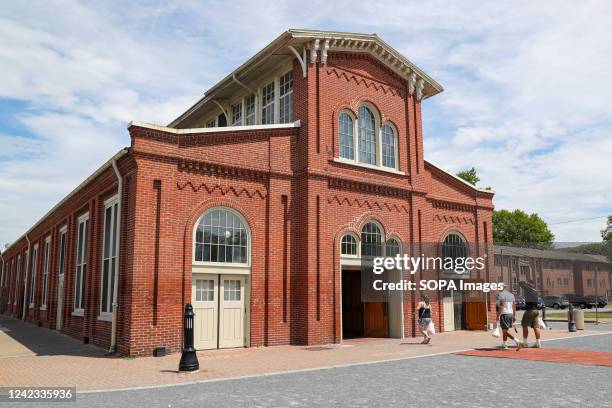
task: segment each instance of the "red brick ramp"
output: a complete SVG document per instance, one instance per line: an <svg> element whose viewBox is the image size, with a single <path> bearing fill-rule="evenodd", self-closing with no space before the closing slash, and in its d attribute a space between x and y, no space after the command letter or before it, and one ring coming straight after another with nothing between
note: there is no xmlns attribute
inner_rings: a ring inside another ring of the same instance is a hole
<svg viewBox="0 0 612 408"><path fill-rule="evenodd" d="M456 355L480 357L503 358L536 361L540 361L584 365L588 365L612 367L612 353L583 350L555 349L544 349L527 348L516 351L516 349L503 350L496 348L483 348L463 352L455 353Z"/></svg>

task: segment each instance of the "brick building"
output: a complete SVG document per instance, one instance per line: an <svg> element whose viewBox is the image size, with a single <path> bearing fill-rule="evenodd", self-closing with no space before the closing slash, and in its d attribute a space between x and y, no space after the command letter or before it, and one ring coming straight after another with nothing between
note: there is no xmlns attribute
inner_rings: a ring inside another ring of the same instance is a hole
<svg viewBox="0 0 612 408"><path fill-rule="evenodd" d="M158 346L178 352L182 343L182 314L185 303L192 302L196 313L196 347L201 348L336 343L349 336L403 337L416 335L414 309L418 294L404 294L384 302L363 302L354 294L360 283L358 264L362 255L408 251L406 243L437 243L468 248L473 255L492 257L492 192L476 188L424 159L422 117L422 101L443 91L441 86L376 35L298 30L288 30L205 93L204 97L166 127L132 121L128 128L132 143L101 167L7 249L2 256L2 305L4 312L125 354L148 355ZM432 315L440 330L482 328L495 307L486 296L468 313L460 294L432 293ZM467 278L489 281L489 264L485 270ZM458 323L456 313L472 317Z"/></svg>
<svg viewBox="0 0 612 408"><path fill-rule="evenodd" d="M596 295L611 298L612 292L612 266L606 256L583 254L554 250L544 250L494 245L495 254L493 278L510 286L511 290L516 293L520 292L518 282L530 279L535 280L537 288L541 291L542 295L563 295L567 294Z"/></svg>

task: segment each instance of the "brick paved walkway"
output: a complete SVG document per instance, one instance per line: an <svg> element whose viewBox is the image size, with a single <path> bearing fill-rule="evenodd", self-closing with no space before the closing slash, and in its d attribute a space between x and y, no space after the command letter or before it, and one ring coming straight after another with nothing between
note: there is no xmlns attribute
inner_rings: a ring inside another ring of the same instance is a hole
<svg viewBox="0 0 612 408"><path fill-rule="evenodd" d="M604 352L579 350L557 349L545 349L547 348L538 349L530 348L518 350L514 349L504 350L500 350L497 348L485 348L456 353L457 355L483 357L504 358L537 361L542 361L571 364L590 365L612 367L612 353Z"/></svg>
<svg viewBox="0 0 612 408"><path fill-rule="evenodd" d="M257 375L268 373L311 369L334 366L417 357L427 355L457 352L479 347L489 347L497 345L499 341L486 332L472 332L466 331L437 334L430 345L419 345L420 338L399 339L363 339L347 341L342 345L333 345L317 347L287 346L229 349L198 352L201 370L191 374L177 373L180 354L157 358L114 358L104 357L104 350L80 342L51 330L37 327L31 324L0 316L0 383L4 386L76 386L78 390L111 389L191 382ZM603 333L586 331L574 333L554 329L545 332L543 338L548 339L578 336Z"/></svg>

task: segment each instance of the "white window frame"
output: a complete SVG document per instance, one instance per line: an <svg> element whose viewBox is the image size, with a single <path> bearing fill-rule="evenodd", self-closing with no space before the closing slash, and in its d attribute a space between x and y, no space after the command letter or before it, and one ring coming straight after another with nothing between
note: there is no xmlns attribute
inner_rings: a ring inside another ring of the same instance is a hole
<svg viewBox="0 0 612 408"><path fill-rule="evenodd" d="M260 89L261 99L260 114L261 124L276 124L278 116L278 105L277 101L278 97L278 78L274 78L270 81L263 85ZM273 92L273 96L270 100L270 102L264 105L264 89L269 88L267 87L271 86L271 92ZM268 123L263 123L264 117L264 110L270 107L272 108L272 121Z"/></svg>
<svg viewBox="0 0 612 408"><path fill-rule="evenodd" d="M41 294L41 303L40 310L47 310L48 290L49 271L51 248L51 236L48 236L45 240L44 248L43 265L43 274L41 282L42 283Z"/></svg>
<svg viewBox="0 0 612 408"><path fill-rule="evenodd" d="M72 315L83 316L84 314L84 306L85 308L83 287L85 280L85 273L87 269L88 260L87 258L88 252L87 248L89 243L88 237L89 233L89 212L80 216L77 220L76 239L77 237L75 252L76 250L74 276L75 277L74 284L73 307ZM77 273L79 266L81 269L80 281L77 277ZM80 304L77 306L77 294L81 294ZM81 224L83 224L83 236L79 233ZM81 263L79 263L79 251L81 254Z"/></svg>
<svg viewBox="0 0 612 408"><path fill-rule="evenodd" d="M398 129L392 122L388 121L381 122L381 114L375 106L368 102L361 103L357 110L357 115L347 109L343 109L338 113L336 130L338 142L338 151L337 156L332 161L340 163L397 174L402 175L406 174L399 170L399 140ZM360 161L359 109L364 106L371 111L374 116L375 127L374 131L376 140L375 164L366 163ZM349 114L353 120L353 159L345 158L340 155L340 115L344 113ZM382 162L382 130L385 125L389 125L393 129L394 135L394 145L395 167L384 166Z"/></svg>
<svg viewBox="0 0 612 408"><path fill-rule="evenodd" d="M352 258L350 259L360 258L361 254L361 248L360 237L359 237L355 234L351 232L350 232L343 234L340 240L340 254L341 258ZM342 251L342 243L343 239L347 236L351 236L355 240L357 248L356 249L356 254L343 254Z"/></svg>
<svg viewBox="0 0 612 408"><path fill-rule="evenodd" d="M193 273L220 273L224 274L239 273L247 273L250 271L251 263L252 239L252 234L248 223L242 214L230 207L222 206L216 206L208 209L200 216L194 226L192 233L192 261ZM232 214L240 219L244 226L247 234L247 242L246 263L235 263L217 262L197 261L195 260L196 250L196 234L198 226L205 215L213 210L221 210L231 212Z"/></svg>
<svg viewBox="0 0 612 408"><path fill-rule="evenodd" d="M281 75L276 79L278 91L278 122L276 122L280 124L287 123L293 123L294 111L293 107L294 103L294 83L293 72L294 71L290 70ZM288 121L281 121L281 114L280 110L282 105L282 99L290 97L290 112L291 114ZM290 90L283 95L281 95L281 79L288 75L290 76L291 86Z"/></svg>
<svg viewBox="0 0 612 408"><path fill-rule="evenodd" d="M230 126L241 126L243 122L244 110L243 101L241 100L236 103L235 103L230 106L231 118L231 122ZM240 111L239 112L239 120L236 121L235 116L235 108Z"/></svg>
<svg viewBox="0 0 612 408"><path fill-rule="evenodd" d="M100 313L97 319L109 321L112 319L112 309L116 294L114 292L114 284L115 274L117 267L115 266L119 259L116 245L116 237L118 221L117 216L119 200L119 196L115 195L104 202L104 214L102 227L103 227L101 278L100 295ZM110 231L110 237L108 241L110 247L108 253L110 257L105 257L106 247L106 234L107 210L111 208L110 214L111 218ZM105 282L108 286L106 299L107 305L107 310L103 310L103 297ZM104 280L104 264L108 259L109 271L106 283ZM115 254L111 253L115 245Z"/></svg>
<svg viewBox="0 0 612 408"><path fill-rule="evenodd" d="M21 272L21 255L20 253L17 257L16 273L15 278L14 294L13 301L13 305L17 305L17 299L19 296L19 289L20 285L19 284Z"/></svg>
<svg viewBox="0 0 612 408"><path fill-rule="evenodd" d="M398 131L396 127L393 123L389 121L384 121L379 131L380 147L380 163L381 167L386 168L395 169L393 170L398 170L399 161L398 158ZM383 158L382 154L383 146L383 130L385 126L389 126L393 132L394 153L394 166L385 166L383 163Z"/></svg>
<svg viewBox="0 0 612 408"><path fill-rule="evenodd" d="M33 309L35 305L36 289L36 283L38 264L38 256L39 244L37 243L33 245L31 264L31 271L29 293L29 308Z"/></svg>

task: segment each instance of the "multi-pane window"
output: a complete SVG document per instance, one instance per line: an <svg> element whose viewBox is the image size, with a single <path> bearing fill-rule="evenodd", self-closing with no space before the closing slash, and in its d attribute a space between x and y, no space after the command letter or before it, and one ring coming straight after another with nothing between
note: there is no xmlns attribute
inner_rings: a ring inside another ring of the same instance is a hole
<svg viewBox="0 0 612 408"><path fill-rule="evenodd" d="M358 255L357 250L357 241L355 237L351 235L345 235L342 237L341 244L341 254L344 255Z"/></svg>
<svg viewBox="0 0 612 408"><path fill-rule="evenodd" d="M19 291L21 275L21 255L18 255L17 260L17 267L15 283L14 288L13 304L15 305L18 297L19 297Z"/></svg>
<svg viewBox="0 0 612 408"><path fill-rule="evenodd" d="M205 214L200 220L196 228L195 247L195 262L247 263L248 249L248 232L240 217L231 211L224 209L213 209Z"/></svg>
<svg viewBox="0 0 612 408"><path fill-rule="evenodd" d="M361 106L359 109L359 116L358 120L359 126L359 161L363 163L375 165L376 163L376 148L375 119L374 115L366 106Z"/></svg>
<svg viewBox="0 0 612 408"><path fill-rule="evenodd" d="M234 126L240 126L242 123L242 103L237 103L231 107L232 120L231 125Z"/></svg>
<svg viewBox="0 0 612 408"><path fill-rule="evenodd" d="M241 280L224 280L224 301L237 301L241 300Z"/></svg>
<svg viewBox="0 0 612 408"><path fill-rule="evenodd" d="M41 306L46 307L47 303L48 279L49 272L50 244L51 237L47 237L45 241L44 247L43 258L43 274L41 284L42 284L41 293Z"/></svg>
<svg viewBox="0 0 612 408"><path fill-rule="evenodd" d="M395 168L396 164L395 157L396 143L395 139L396 139L394 130L390 125L386 124L382 129L382 141L381 145L382 149L382 166L388 167Z"/></svg>
<svg viewBox="0 0 612 408"><path fill-rule="evenodd" d="M592 279L590 278L588 279L587 280L587 285L588 287L592 287Z"/></svg>
<svg viewBox="0 0 612 408"><path fill-rule="evenodd" d="M261 124L273 124L275 119L275 85L274 81L267 85L262 88L262 117Z"/></svg>
<svg viewBox="0 0 612 408"><path fill-rule="evenodd" d="M280 123L288 123L292 122L293 118L293 83L292 72L289 72L279 78L279 113Z"/></svg>
<svg viewBox="0 0 612 408"><path fill-rule="evenodd" d="M347 112L342 112L339 116L339 135L340 157L352 160L354 160L354 125L353 118Z"/></svg>
<svg viewBox="0 0 612 408"><path fill-rule="evenodd" d="M382 256L383 248L383 237L380 229L376 223L369 222L362 228L361 239L361 252L362 256L366 257L371 256Z"/></svg>
<svg viewBox="0 0 612 408"><path fill-rule="evenodd" d="M214 301L214 280L205 279L197 279L196 282L196 301Z"/></svg>
<svg viewBox="0 0 612 408"><path fill-rule="evenodd" d="M86 274L88 257L87 249L88 245L88 229L89 219L87 214L79 219L78 223L77 236L76 270L75 271L75 285L74 308L76 310L83 310L85 305L84 299Z"/></svg>
<svg viewBox="0 0 612 408"><path fill-rule="evenodd" d="M105 207L104 226L103 253L102 284L101 313L109 313L113 311L115 275L117 258L117 234L118 220L117 216L118 208L118 201L116 198L106 203Z"/></svg>
<svg viewBox="0 0 612 408"><path fill-rule="evenodd" d="M455 262L460 259L465 259L468 255L468 248L466 243L460 235L452 233L446 236L443 242L442 247L442 257L444 262L448 258L452 259L454 263Z"/></svg>
<svg viewBox="0 0 612 408"><path fill-rule="evenodd" d="M245 125L256 125L256 110L255 97L254 93L249 95L244 98L245 108Z"/></svg>
<svg viewBox="0 0 612 408"><path fill-rule="evenodd" d="M214 119L210 121L206 124L206 128L212 128L216 126L216 119Z"/></svg>
<svg viewBox="0 0 612 408"><path fill-rule="evenodd" d="M569 282L568 278L564 278L563 281L564 286L568 286Z"/></svg>
<svg viewBox="0 0 612 408"><path fill-rule="evenodd" d="M58 250L59 251L58 258L58 271L59 275L63 275L65 271L65 264L66 242L66 231L67 230L64 229L60 230L60 234Z"/></svg>
<svg viewBox="0 0 612 408"><path fill-rule="evenodd" d="M29 306L33 308L35 301L35 296L36 280L37 274L38 248L38 244L35 244L33 248L32 258L31 263L31 276L30 281L29 302L30 302Z"/></svg>
<svg viewBox="0 0 612 408"><path fill-rule="evenodd" d="M386 252L385 256L390 257L394 257L399 254L400 254L400 248L401 250L400 243L395 239L388 239L386 243Z"/></svg>

